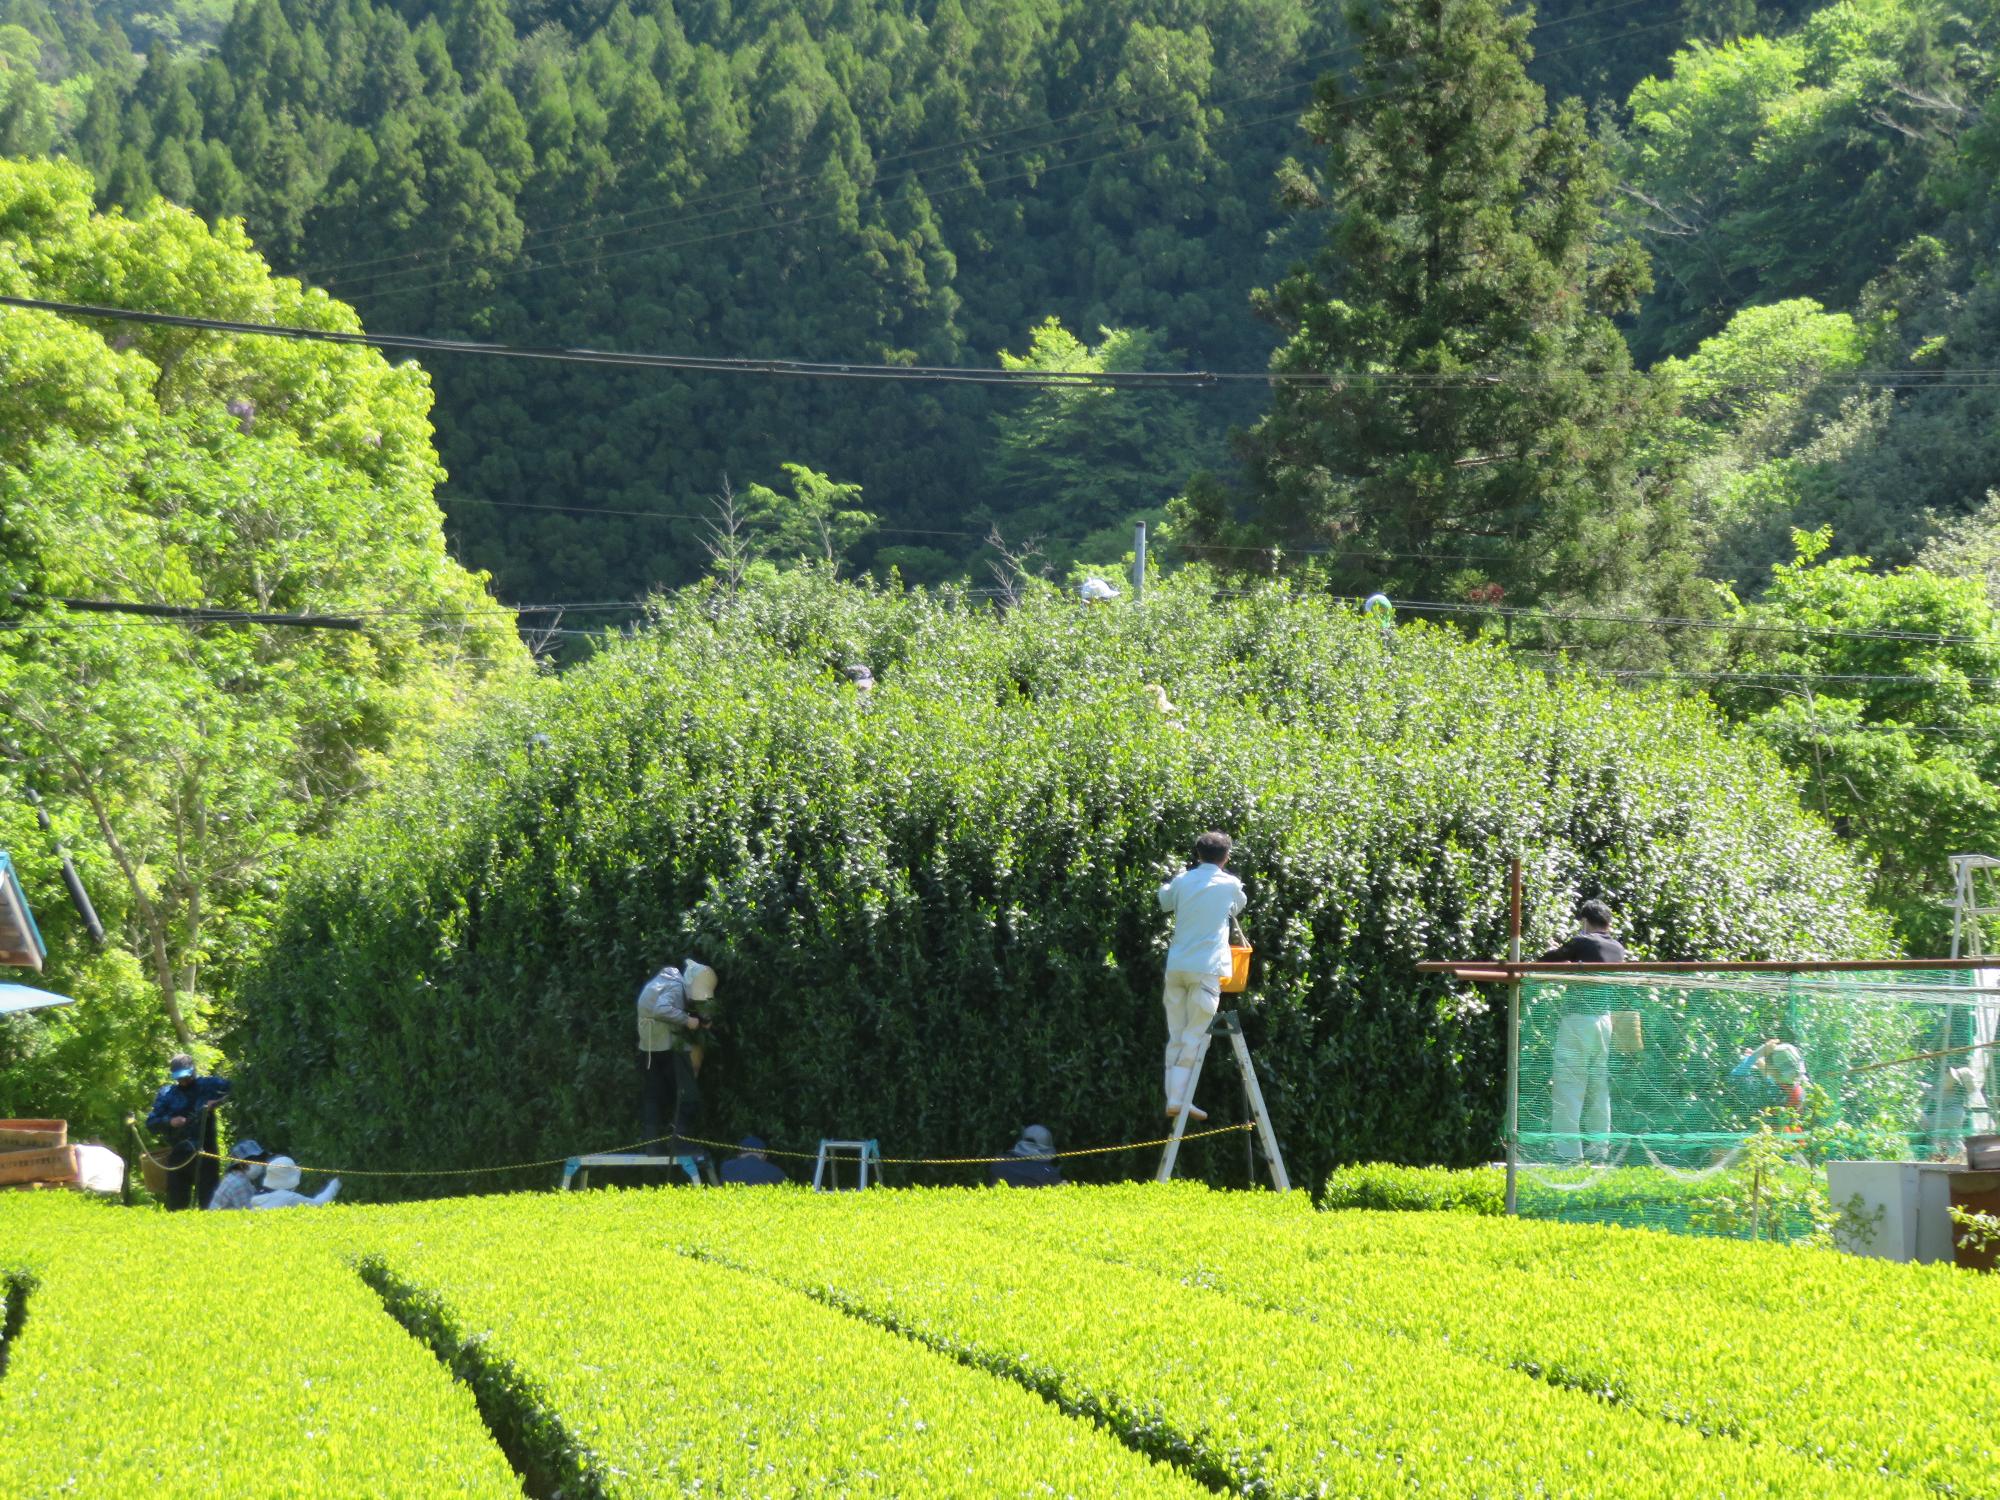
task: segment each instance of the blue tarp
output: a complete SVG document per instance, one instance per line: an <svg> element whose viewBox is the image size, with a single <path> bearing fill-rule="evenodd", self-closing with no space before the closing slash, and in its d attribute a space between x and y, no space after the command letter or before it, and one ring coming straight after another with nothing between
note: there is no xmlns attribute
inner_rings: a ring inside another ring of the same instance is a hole
<svg viewBox="0 0 2000 1500"><path fill-rule="evenodd" d="M73 998L12 983L0 983L0 1015L35 1010L41 1008L73 1004Z"/></svg>

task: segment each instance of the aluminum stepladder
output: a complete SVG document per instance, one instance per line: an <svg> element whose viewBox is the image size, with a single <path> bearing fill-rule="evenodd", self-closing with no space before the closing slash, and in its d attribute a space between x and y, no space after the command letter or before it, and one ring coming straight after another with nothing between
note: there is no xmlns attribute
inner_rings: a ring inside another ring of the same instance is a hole
<svg viewBox="0 0 2000 1500"><path fill-rule="evenodd" d="M828 1171L842 1159L831 1154L837 1151L855 1152L859 1170L859 1188L868 1188L871 1162L877 1186L881 1183L881 1165L878 1142L874 1140L849 1140L821 1139L813 1179L814 1191L837 1191L837 1172Z"/></svg>
<svg viewBox="0 0 2000 1500"><path fill-rule="evenodd" d="M1290 1191L1290 1184L1237 1012L1221 1011L1214 1017L1201 1040L1182 1099L1178 1102L1171 1133L1155 1180L1163 1184L1171 1179L1188 1118L1185 1106L1192 1101L1213 1039L1220 1034L1230 1038L1243 1088L1246 1105L1256 1124L1274 1189L1282 1193Z"/></svg>

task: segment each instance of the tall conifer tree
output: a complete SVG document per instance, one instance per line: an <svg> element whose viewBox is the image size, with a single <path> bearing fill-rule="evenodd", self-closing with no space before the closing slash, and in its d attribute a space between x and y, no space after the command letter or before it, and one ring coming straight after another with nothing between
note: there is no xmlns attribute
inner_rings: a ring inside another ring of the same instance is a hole
<svg viewBox="0 0 2000 1500"><path fill-rule="evenodd" d="M1272 368L1327 377L1325 383L1280 385L1268 414L1236 440L1245 471L1240 491L1212 479L1195 485L1186 518L1197 541L1274 546L1343 583L1485 599L1614 589L1645 547L1633 442L1651 399L1610 316L1632 305L1648 274L1635 244L1605 244L1603 208L1612 183L1575 102L1548 113L1541 89L1527 77L1529 19L1492 0L1381 0L1350 5L1349 21L1363 54L1350 82L1323 78L1303 124L1328 153L1321 175L1288 161L1280 176L1285 198L1299 211L1326 213L1332 225L1318 254L1252 301L1286 335Z"/></svg>

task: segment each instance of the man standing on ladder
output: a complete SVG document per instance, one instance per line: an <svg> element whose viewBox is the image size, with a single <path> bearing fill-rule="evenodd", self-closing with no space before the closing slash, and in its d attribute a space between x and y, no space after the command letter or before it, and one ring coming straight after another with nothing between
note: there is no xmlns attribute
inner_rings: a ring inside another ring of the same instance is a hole
<svg viewBox="0 0 2000 1500"><path fill-rule="evenodd" d="M1158 889L1159 906L1174 917L1174 934L1165 964L1164 1005L1168 1035L1165 1052L1165 1113L1171 1118L1185 1105L1189 1119L1203 1121L1208 1116L1188 1098L1193 1067L1203 1039L1219 1008L1222 978L1231 972L1228 932L1230 920L1242 912L1248 901L1240 880L1224 871L1233 847L1229 834L1210 830L1195 840L1193 866Z"/></svg>

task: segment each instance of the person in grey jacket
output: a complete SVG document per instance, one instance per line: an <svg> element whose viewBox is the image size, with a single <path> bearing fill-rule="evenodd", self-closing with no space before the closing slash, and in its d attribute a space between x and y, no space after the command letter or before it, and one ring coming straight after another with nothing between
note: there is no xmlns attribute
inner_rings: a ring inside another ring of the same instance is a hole
<svg viewBox="0 0 2000 1500"><path fill-rule="evenodd" d="M673 1135L677 1143L693 1125L700 1102L698 1079L703 1053L701 1031L713 1025L713 1009L718 977L714 969L690 958L682 966L666 965L640 990L637 1000L638 1042L641 1057L643 1126L648 1142L662 1138L662 1121L671 1106Z"/></svg>

